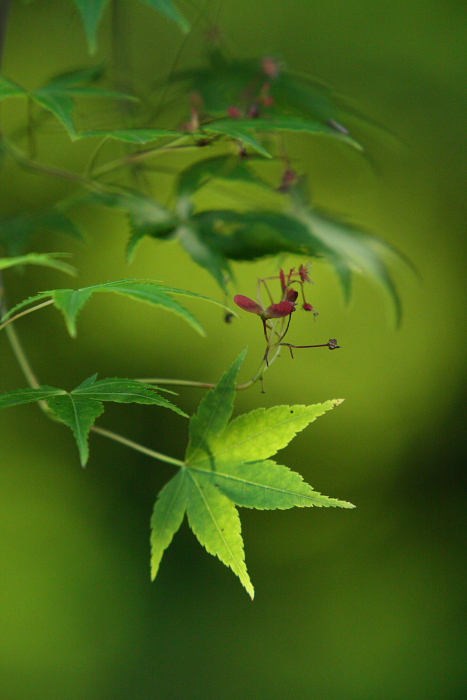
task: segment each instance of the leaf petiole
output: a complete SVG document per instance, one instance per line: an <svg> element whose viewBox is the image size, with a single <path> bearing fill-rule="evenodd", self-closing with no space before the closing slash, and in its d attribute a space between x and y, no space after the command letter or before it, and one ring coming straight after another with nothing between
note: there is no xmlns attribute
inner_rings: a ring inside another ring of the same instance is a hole
<svg viewBox="0 0 467 700"><path fill-rule="evenodd" d="M46 306L50 305L54 303L54 299L51 299L30 308L17 314L6 321L0 325L0 330L1 330L14 321L23 316L39 309Z"/></svg>
<svg viewBox="0 0 467 700"><path fill-rule="evenodd" d="M91 431L109 438L124 445L158 460L181 467L185 466L184 462L155 451L140 444L126 438L112 431L96 426L92 426L90 429Z"/></svg>
<svg viewBox="0 0 467 700"><path fill-rule="evenodd" d="M187 138L184 134L170 143L129 154L111 161L93 170L88 174L93 178L98 178L109 173L145 159L150 158L160 152L165 152L179 149L198 148L192 144L179 143Z"/></svg>

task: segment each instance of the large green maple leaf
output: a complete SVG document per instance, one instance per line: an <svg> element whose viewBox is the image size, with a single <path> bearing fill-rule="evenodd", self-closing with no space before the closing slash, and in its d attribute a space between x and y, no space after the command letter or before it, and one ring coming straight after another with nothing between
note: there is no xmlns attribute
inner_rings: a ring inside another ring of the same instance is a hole
<svg viewBox="0 0 467 700"><path fill-rule="evenodd" d="M151 523L152 529L152 579L156 576L163 553L179 528L186 512L189 524L198 539L208 552L216 556L237 575L252 598L254 591L246 568L239 515L236 506L264 509L281 509L310 506L354 508L352 504L321 495L305 482L299 474L269 459L273 455L288 444L295 435L322 414L343 402L341 398L314 405L275 406L269 409L261 408L240 416L228 423L232 414L237 376L245 355L244 350L222 377L216 387L208 392L200 402L197 413L190 420L188 445L184 462L177 474L162 490L155 505Z"/></svg>

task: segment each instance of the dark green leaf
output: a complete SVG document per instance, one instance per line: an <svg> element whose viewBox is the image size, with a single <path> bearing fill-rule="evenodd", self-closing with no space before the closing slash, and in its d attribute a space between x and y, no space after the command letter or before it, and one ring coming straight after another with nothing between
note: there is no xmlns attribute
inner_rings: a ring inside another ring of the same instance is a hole
<svg viewBox="0 0 467 700"><path fill-rule="evenodd" d="M138 193L129 191L128 193L124 192L93 194L88 201L102 204L109 207L121 209L127 213L131 232L126 251L127 259L131 260L137 245L143 237L148 236L163 239L170 237L178 223L178 218L169 210L161 205L154 199Z"/></svg>
<svg viewBox="0 0 467 700"><path fill-rule="evenodd" d="M77 274L76 269L56 258L65 257L69 257L69 254L65 253L50 253L42 254L32 253L24 256L5 258L0 258L0 270L15 266L22 266L26 264L33 264L53 268L74 276Z"/></svg>
<svg viewBox="0 0 467 700"><path fill-rule="evenodd" d="M104 407L99 401L81 396L76 396L72 394L51 398L48 402L49 407L53 413L71 429L77 442L81 464L84 468L88 460L89 454L88 438L90 430L96 420L104 411Z"/></svg>
<svg viewBox="0 0 467 700"><path fill-rule="evenodd" d="M107 4L108 0L74 0L76 6L82 18L90 53L94 54L97 47L97 29L105 7ZM189 32L189 24L173 4L171 0L142 0L147 4L179 25L184 32Z"/></svg>
<svg viewBox="0 0 467 700"><path fill-rule="evenodd" d="M308 210L299 203L296 212L296 217L307 227L310 239L317 247L321 245L323 251L335 268L341 280L347 299L350 294L350 283L351 273L355 271L373 278L384 287L391 297L396 313L397 323L401 321L402 309L400 299L384 259L384 252L395 254L392 250L382 242L369 234L358 229L327 214L313 210Z"/></svg>
<svg viewBox="0 0 467 700"><path fill-rule="evenodd" d="M228 260L253 260L282 252L311 256L322 252L322 246L314 247L306 229L303 224L293 217L273 212L239 212L227 210L212 210L194 215L190 221L178 227L176 233L182 246L195 262L208 270L225 292L227 280L233 278Z"/></svg>
<svg viewBox="0 0 467 700"><path fill-rule="evenodd" d="M73 122L72 115L75 104L72 98L68 95L62 92L57 92L47 91L45 87L33 93L34 100L45 109L54 114L57 118L66 128L71 138L77 138L76 130Z"/></svg>
<svg viewBox="0 0 467 700"><path fill-rule="evenodd" d="M206 112L213 115L225 114L230 106L237 106L246 107L256 96L254 91L261 88L261 77L259 73L259 61L230 61L219 51L212 51L210 55L211 65L206 67L191 69L174 73L170 78L171 82L189 81L189 90L200 94Z"/></svg>
<svg viewBox="0 0 467 700"><path fill-rule="evenodd" d="M286 116L274 116L268 119L228 119L216 121L204 126L203 129L210 132L221 133L237 138L247 143L245 136L254 137L254 132L270 132L285 131L306 132L312 134L317 134L326 135L345 142L359 150L363 149L356 141L325 124L296 117ZM272 156L256 141L249 144L264 155Z"/></svg>
<svg viewBox="0 0 467 700"><path fill-rule="evenodd" d="M121 280L101 284L76 290L68 289L45 291L18 304L5 315L2 320L6 320L31 303L47 298L53 298L55 306L63 312L68 329L73 338L76 334L76 320L80 311L95 292L112 292L124 295L135 300L144 302L160 307L181 317L203 336L204 331L194 316L171 296L173 294L208 301L226 310L231 311L227 306L208 297L187 291L165 286L156 282L141 280Z"/></svg>
<svg viewBox="0 0 467 700"><path fill-rule="evenodd" d="M178 227L177 232L178 239L184 249L196 263L208 270L218 283L221 288L226 292L226 277L230 277L232 274L226 257L215 246L201 238L198 234L197 229L187 224Z"/></svg>
<svg viewBox="0 0 467 700"><path fill-rule="evenodd" d="M129 190L120 192L93 193L85 198L85 202L104 205L108 207L120 209L127 213L131 232L126 251L127 259L131 260L137 245L143 237L148 236L161 239L166 239L172 235L179 220L170 210L162 206L154 199L135 191Z"/></svg>
<svg viewBox="0 0 467 700"><path fill-rule="evenodd" d="M32 98L44 108L54 114L64 125L72 139L78 138L73 119L73 113L75 106L74 98L80 96L119 99L137 101L138 98L115 91L101 88L90 87L81 83L88 83L97 77L97 69L90 69L71 72L54 78L47 84L31 94Z"/></svg>
<svg viewBox="0 0 467 700"><path fill-rule="evenodd" d="M25 211L8 216L0 220L0 242L8 256L18 256L22 254L31 242L40 234L51 231L63 233L82 240L82 235L79 229L69 217L56 209L45 209L33 211Z"/></svg>
<svg viewBox="0 0 467 700"><path fill-rule="evenodd" d="M72 88L84 84L91 84L103 76L104 72L104 63L99 64L88 68L82 68L64 72L56 75L46 84L49 89L59 90L63 90L67 88Z"/></svg>
<svg viewBox="0 0 467 700"><path fill-rule="evenodd" d="M197 161L180 172L178 180L177 189L179 197L190 196L207 183L214 179L223 179L256 184L271 189L269 185L252 171L244 161L234 156L216 156Z"/></svg>
<svg viewBox="0 0 467 700"><path fill-rule="evenodd" d="M249 212L238 212L230 210L208 210L195 215L192 221L198 236L203 243L226 258L233 260L253 260L283 252L312 256L322 251L312 245L306 230L302 223L293 217L278 213L265 211Z"/></svg>
<svg viewBox="0 0 467 700"><path fill-rule="evenodd" d="M147 385L141 382L134 380L118 378L111 378L95 381L95 374L90 379L94 381L86 380L91 383L85 382L71 392L75 396L83 396L101 401L110 401L120 403L133 403L159 405L170 409L185 417L187 417L183 411L169 401L158 394L159 387L152 385Z"/></svg>
<svg viewBox="0 0 467 700"><path fill-rule="evenodd" d="M137 224L134 216L129 215L130 233L130 237L127 244L126 251L126 257L128 262L132 261L135 250L138 244L146 235L156 239L166 240L172 237L176 232L177 221L175 220L166 222L156 223L144 222Z"/></svg>
<svg viewBox="0 0 467 700"><path fill-rule="evenodd" d="M207 268L219 283L223 286L222 270L228 270L228 260L252 260L281 253L290 253L312 257L325 257L336 270L347 298L350 294L352 273L356 271L374 278L384 286L389 293L394 304L398 321L401 315L400 299L384 259L386 254L397 255L391 248L375 237L326 214L306 207L302 202L297 202L293 216L266 211L240 212L225 210L204 211L194 215L189 226L184 227L190 234L190 247L184 246L196 262Z"/></svg>
<svg viewBox="0 0 467 700"><path fill-rule="evenodd" d="M171 0L142 0L147 4L179 25L183 32L187 33L190 28L189 24L174 5Z"/></svg>
<svg viewBox="0 0 467 700"><path fill-rule="evenodd" d="M68 331L72 337L76 337L76 320L79 313L83 307L93 294L93 288L84 288L77 290L66 289L62 290L54 290L50 292L51 298L53 298L55 307L63 312Z"/></svg>
<svg viewBox="0 0 467 700"><path fill-rule="evenodd" d="M105 6L109 0L74 0L76 6L81 16L83 22L90 53L94 54L97 47L96 38L97 28Z"/></svg>
<svg viewBox="0 0 467 700"><path fill-rule="evenodd" d="M36 402L67 393L62 390L47 386L42 386L37 389L30 388L11 391L0 394L0 408L4 408L26 403Z"/></svg>
<svg viewBox="0 0 467 700"><path fill-rule="evenodd" d="M215 122L203 126L203 130L210 133L216 133L228 136L250 146L256 151L267 158L272 158L271 154L254 136L251 129L243 125L243 120L225 120L221 121Z"/></svg>
<svg viewBox="0 0 467 700"><path fill-rule="evenodd" d="M312 119L323 121L336 120L338 116L338 110L331 100L330 89L318 84L306 76L295 76L286 70L281 72L271 84L271 95L279 108L295 111Z"/></svg>
<svg viewBox="0 0 467 700"><path fill-rule="evenodd" d="M25 96L29 93L24 88L14 81L8 79L4 77L0 77L0 100L7 97L16 96Z"/></svg>

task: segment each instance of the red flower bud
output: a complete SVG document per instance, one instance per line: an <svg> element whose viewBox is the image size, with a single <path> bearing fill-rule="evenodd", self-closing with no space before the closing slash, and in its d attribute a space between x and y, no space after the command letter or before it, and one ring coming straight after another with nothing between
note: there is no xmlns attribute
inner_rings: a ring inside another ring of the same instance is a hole
<svg viewBox="0 0 467 700"><path fill-rule="evenodd" d="M243 295L237 295L234 297L234 301L239 307L248 312L254 313L260 316L263 314L263 309L258 303L251 299Z"/></svg>

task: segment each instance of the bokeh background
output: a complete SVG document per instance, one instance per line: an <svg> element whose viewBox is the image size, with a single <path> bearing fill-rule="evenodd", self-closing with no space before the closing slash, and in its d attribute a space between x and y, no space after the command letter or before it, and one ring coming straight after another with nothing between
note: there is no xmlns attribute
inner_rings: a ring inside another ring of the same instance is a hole
<svg viewBox="0 0 467 700"><path fill-rule="evenodd" d="M149 580L149 519L157 492L174 471L94 434L88 469L80 469L71 432L49 421L32 405L10 409L0 415L1 519L2 700L208 700L252 699L353 700L458 700L466 696L466 375L465 322L467 89L466 51L467 5L457 0L336 0L326 3L303 0L226 0L205 6L209 21L219 23L231 51L238 57L272 55L335 86L359 110L390 131L354 124L372 156L372 167L356 154L320 139L301 138L289 143L298 168L308 171L316 204L345 214L401 249L417 266L421 281L399 263L392 267L405 306L402 327L396 331L390 304L378 287L358 278L350 306L345 306L335 276L324 261L313 265L312 303L320 313L316 321L297 313L292 334L296 342L324 342L335 336L343 349L303 351L292 361L285 353L267 375L265 396L255 387L237 397L236 412L283 403L311 403L344 396L347 402L306 429L281 454L282 462L297 470L319 491L357 504L356 511L312 509L277 512L241 511L247 562L257 593L253 604L232 573L204 551L184 524L165 556L156 582ZM250 349L241 378L249 379L261 358L263 343L258 320L245 314L227 326L217 308L194 302L187 304L207 328L207 338L200 338L178 318L105 294L83 310L77 340L70 340L57 311L46 309L16 324L41 383L71 388L96 371L102 376L161 376L215 381L247 343ZM86 245L53 236L36 244L36 250L71 250L80 271L79 286L125 277L151 277L222 300L218 287L177 245L143 241L131 265L125 264L123 250L128 232L122 215L91 208L76 215L88 236ZM3 74L33 89L56 73L109 58L109 12L102 21L98 56L89 58L80 21L71 1L37 1L30 4L13 3ZM123 2L131 62L140 79L149 83L167 73L183 40L178 28L141 3ZM186 441L187 420L150 406L108 406L99 424L181 459ZM66 184L21 171L8 162L0 173L2 213L50 204L68 191ZM31 268L27 276L6 275L9 298L15 302L42 289L70 286L60 273ZM60 126L43 130L41 158L80 168L81 150L70 145ZM3 335L0 339L0 389L22 388L24 381ZM240 292L253 297L257 277L273 271L271 261L236 266ZM180 52L178 67L197 65L202 58L204 18ZM190 413L202 394L186 388L176 402ZM1 110L10 128L25 115L10 101ZM193 18L200 15L193 2L180 2L180 8Z"/></svg>

